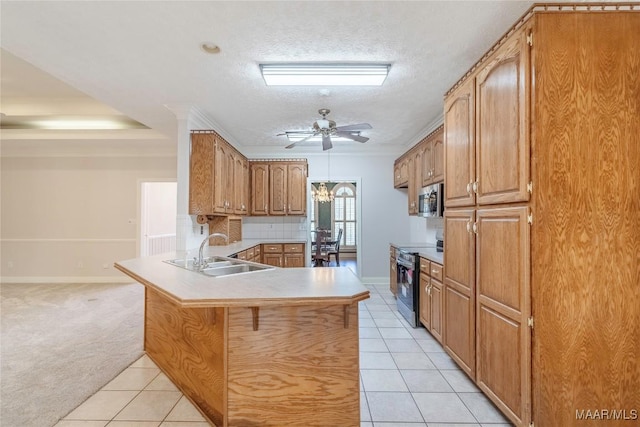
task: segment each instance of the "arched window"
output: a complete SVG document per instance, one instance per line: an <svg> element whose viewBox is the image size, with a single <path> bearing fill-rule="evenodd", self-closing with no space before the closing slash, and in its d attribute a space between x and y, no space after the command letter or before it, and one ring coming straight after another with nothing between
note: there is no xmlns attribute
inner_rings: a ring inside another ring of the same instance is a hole
<svg viewBox="0 0 640 427"><path fill-rule="evenodd" d="M356 244L356 189L354 185L350 183L339 183L333 189L335 197L333 204L332 219L332 235L337 236L339 228L343 230L341 241L341 248L355 248Z"/></svg>

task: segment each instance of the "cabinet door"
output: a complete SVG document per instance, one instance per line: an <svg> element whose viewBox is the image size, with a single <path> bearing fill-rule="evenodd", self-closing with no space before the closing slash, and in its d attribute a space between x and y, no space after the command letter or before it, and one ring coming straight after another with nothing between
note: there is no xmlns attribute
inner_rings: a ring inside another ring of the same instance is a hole
<svg viewBox="0 0 640 427"><path fill-rule="evenodd" d="M251 207L250 214L257 216L268 215L269 174L268 164L264 163L251 163L250 167L251 183Z"/></svg>
<svg viewBox="0 0 640 427"><path fill-rule="evenodd" d="M307 179L307 166L303 163L295 163L287 165L287 197L288 199L287 214L292 215L306 215Z"/></svg>
<svg viewBox="0 0 640 427"><path fill-rule="evenodd" d="M269 253L263 253L262 257L263 261L263 263L269 265L278 267L282 267L283 265L283 254Z"/></svg>
<svg viewBox="0 0 640 427"><path fill-rule="evenodd" d="M431 182L433 183L440 182L444 180L444 136L443 132L439 132L435 137L431 143L432 148L431 153Z"/></svg>
<svg viewBox="0 0 640 427"><path fill-rule="evenodd" d="M273 163L269 165L269 203L268 210L270 215L286 215L287 201L287 165L282 163Z"/></svg>
<svg viewBox="0 0 640 427"><path fill-rule="evenodd" d="M444 157L445 203L445 207L452 207L471 206L475 205L475 196L472 190L472 183L475 179L475 107L474 101L475 86L474 79L470 79L459 87L446 98L444 112Z"/></svg>
<svg viewBox="0 0 640 427"><path fill-rule="evenodd" d="M444 230L446 244L444 248L444 322L445 326L443 340L445 349L451 356L471 378L475 378L475 237L472 226L475 218L474 210L446 209L444 219Z"/></svg>
<svg viewBox="0 0 640 427"><path fill-rule="evenodd" d="M424 151L422 155L421 174L422 181L421 183L422 187L432 184L432 156L433 156L432 152L433 146L432 141L424 141Z"/></svg>
<svg viewBox="0 0 640 427"><path fill-rule="evenodd" d="M409 215L417 215L418 211L418 193L422 184L422 161L423 149L419 147L411 156L409 160L409 185L408 189L409 209Z"/></svg>
<svg viewBox="0 0 640 427"><path fill-rule="evenodd" d="M401 185L400 164L398 162L394 163L394 188L399 188Z"/></svg>
<svg viewBox="0 0 640 427"><path fill-rule="evenodd" d="M430 295L431 307L431 334L440 342L442 342L443 324L443 284L433 278L430 278Z"/></svg>
<svg viewBox="0 0 640 427"><path fill-rule="evenodd" d="M194 215L205 215L214 213L213 202L214 178L214 136L211 134L201 134L195 133L191 135L189 183L189 214Z"/></svg>
<svg viewBox="0 0 640 427"><path fill-rule="evenodd" d="M527 186L529 182L529 88L530 84L529 55L529 46L526 41L526 34L523 28L513 35L511 39L499 48L483 69L478 72L476 80L476 122L477 126L476 159L476 186L477 200L479 204L491 204L529 201Z"/></svg>
<svg viewBox="0 0 640 427"><path fill-rule="evenodd" d="M234 213L236 209L235 205L236 201L236 192L237 190L235 178L235 153L230 146L226 146L226 158L227 170L226 185L224 190L225 196L226 205L225 212L230 214Z"/></svg>
<svg viewBox="0 0 640 427"><path fill-rule="evenodd" d="M228 205L227 198L228 174L228 149L226 143L217 138L215 145L214 178L214 204L213 208L215 213L225 213Z"/></svg>
<svg viewBox="0 0 640 427"><path fill-rule="evenodd" d="M390 290L395 297L397 293L397 281L396 260L395 256L391 256L390 259Z"/></svg>
<svg viewBox="0 0 640 427"><path fill-rule="evenodd" d="M284 267L287 268L303 267L305 266L304 259L304 254L300 253L287 253L285 254L284 255Z"/></svg>
<svg viewBox="0 0 640 427"><path fill-rule="evenodd" d="M527 221L528 207L512 207L514 208L482 209L477 211L476 257L477 261L476 278L477 295L476 304L476 357L477 363L476 382L492 401L517 424L522 424L527 420L530 406L531 350L531 332L526 322L530 314L530 290L529 286L530 268L530 227Z"/></svg>
<svg viewBox="0 0 640 427"><path fill-rule="evenodd" d="M244 159L237 153L233 153L232 156L234 181L232 189L233 193L233 212L238 215L244 214L243 204L244 192L244 174L243 163Z"/></svg>
<svg viewBox="0 0 640 427"><path fill-rule="evenodd" d="M399 186L402 187L406 187L408 186L409 176L408 161L409 161L407 157L406 157L401 160L401 161L399 165Z"/></svg>
<svg viewBox="0 0 640 427"><path fill-rule="evenodd" d="M249 163L247 159L243 157L242 164L242 194L241 207L243 215L247 215L249 208L250 184L249 175L250 177L249 170Z"/></svg>
<svg viewBox="0 0 640 427"><path fill-rule="evenodd" d="M430 285L430 278L428 275L420 273L419 278L420 291L419 298L419 315L420 321L428 331L431 329L431 308Z"/></svg>

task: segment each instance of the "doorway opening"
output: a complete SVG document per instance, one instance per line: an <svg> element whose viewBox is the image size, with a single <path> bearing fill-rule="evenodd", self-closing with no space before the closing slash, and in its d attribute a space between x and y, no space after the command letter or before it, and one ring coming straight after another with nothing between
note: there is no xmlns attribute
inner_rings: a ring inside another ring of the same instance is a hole
<svg viewBox="0 0 640 427"><path fill-rule="evenodd" d="M350 268L358 275L360 269L358 265L360 218L359 208L360 204L359 195L359 185L357 180L336 180L328 182L313 180L311 184L309 227L312 232L318 229L328 230L332 241L339 239L339 253L337 257L330 259L329 266L342 266ZM315 201L312 195L318 191L321 183L325 184L327 188L333 195L333 201Z"/></svg>
<svg viewBox="0 0 640 427"><path fill-rule="evenodd" d="M177 184L174 180L169 182L140 182L140 204L139 253L140 257L175 251L176 247L177 205Z"/></svg>

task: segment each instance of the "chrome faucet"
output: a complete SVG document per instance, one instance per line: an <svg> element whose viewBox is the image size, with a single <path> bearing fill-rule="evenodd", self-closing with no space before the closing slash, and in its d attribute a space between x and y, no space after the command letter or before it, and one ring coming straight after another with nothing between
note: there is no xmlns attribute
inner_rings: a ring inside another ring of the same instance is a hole
<svg viewBox="0 0 640 427"><path fill-rule="evenodd" d="M210 238L216 237L220 237L225 239L225 240L228 245L229 240L228 236L222 233L217 233L217 232L211 234L204 239L200 245L198 258L194 266L200 270L202 270L204 266L204 262L203 253L204 247Z"/></svg>

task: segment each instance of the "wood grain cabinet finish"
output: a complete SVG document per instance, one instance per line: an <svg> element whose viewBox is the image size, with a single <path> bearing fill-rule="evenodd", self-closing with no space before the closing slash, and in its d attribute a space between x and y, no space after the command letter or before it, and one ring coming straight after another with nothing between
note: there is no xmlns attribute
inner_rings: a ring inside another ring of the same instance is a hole
<svg viewBox="0 0 640 427"><path fill-rule="evenodd" d="M420 309L420 321L431 334L440 342L442 342L443 322L443 303L442 299L443 295L442 288L442 266L425 258L420 258L420 295L419 299Z"/></svg>
<svg viewBox="0 0 640 427"><path fill-rule="evenodd" d="M450 355L472 379L475 379L475 251L475 237L472 230L472 225L475 220L475 210L471 209L460 210L454 209L447 209L444 216L445 238L446 244L444 248L444 324L445 324L443 341L445 349Z"/></svg>
<svg viewBox="0 0 640 427"><path fill-rule="evenodd" d="M473 184L479 205L528 201L529 197L526 185L530 182L529 165L529 97L530 81L529 48L527 37L530 32L529 26L525 26L512 35L509 40L497 50L478 73L476 79L476 179Z"/></svg>
<svg viewBox="0 0 640 427"><path fill-rule="evenodd" d="M260 163L250 162L251 191L250 212L251 216L264 216L268 215L269 193L269 165L266 163Z"/></svg>
<svg viewBox="0 0 640 427"><path fill-rule="evenodd" d="M247 215L247 191L248 184L243 175L243 163L248 161L229 144L214 131L199 131L191 134L189 205L189 213L193 215L211 215L215 214L230 215Z"/></svg>
<svg viewBox="0 0 640 427"><path fill-rule="evenodd" d="M390 276L390 291L395 297L397 293L397 258L396 254L397 248L390 244L390 270L389 268Z"/></svg>
<svg viewBox="0 0 640 427"><path fill-rule="evenodd" d="M476 383L509 417L519 424L530 417L531 363L531 331L527 324L530 313L530 227L528 223L529 208L524 206L490 209L479 209L476 214L476 313Z"/></svg>
<svg viewBox="0 0 640 427"><path fill-rule="evenodd" d="M249 307L185 307L150 287L146 287L144 348L147 354L199 409L212 425L223 427L248 426L282 427L360 426L360 412L358 334L358 302L347 305L305 305Z"/></svg>
<svg viewBox="0 0 640 427"><path fill-rule="evenodd" d="M423 151L420 171L421 177L421 187L444 181L444 153L443 149L444 133L444 128L441 127L428 136L421 144L423 145Z"/></svg>
<svg viewBox="0 0 640 427"><path fill-rule="evenodd" d="M475 179L475 80L471 78L462 84L445 99L444 112L444 118L445 124L444 128L445 190L445 207L459 207L475 205L475 195L472 189L472 184Z"/></svg>
<svg viewBox="0 0 640 427"><path fill-rule="evenodd" d="M640 202L637 193L640 181L640 122L638 118L640 91L640 9L623 3L554 8L536 4L445 97L445 264L444 272L445 348L468 373L471 359L465 360L462 338L469 329L465 312L473 309L475 344L475 382L516 426L580 426L594 424L621 426L636 423L640 397L640 296L639 290ZM474 149L475 170L469 182L473 199L463 184L473 162L465 161ZM471 230L465 238L467 220ZM464 322L453 323L463 314ZM605 408L609 415L597 412Z"/></svg>
<svg viewBox="0 0 640 427"><path fill-rule="evenodd" d="M278 161L274 162L264 161L256 162L252 161L250 166L251 174L251 215L260 216L270 215L277 216L283 216L287 215L298 216L306 216L307 194L307 181L308 169L306 161Z"/></svg>
<svg viewBox="0 0 640 427"><path fill-rule="evenodd" d="M269 265L286 268L305 267L305 244L301 243L289 243L285 244L262 244L262 254L263 263Z"/></svg>

